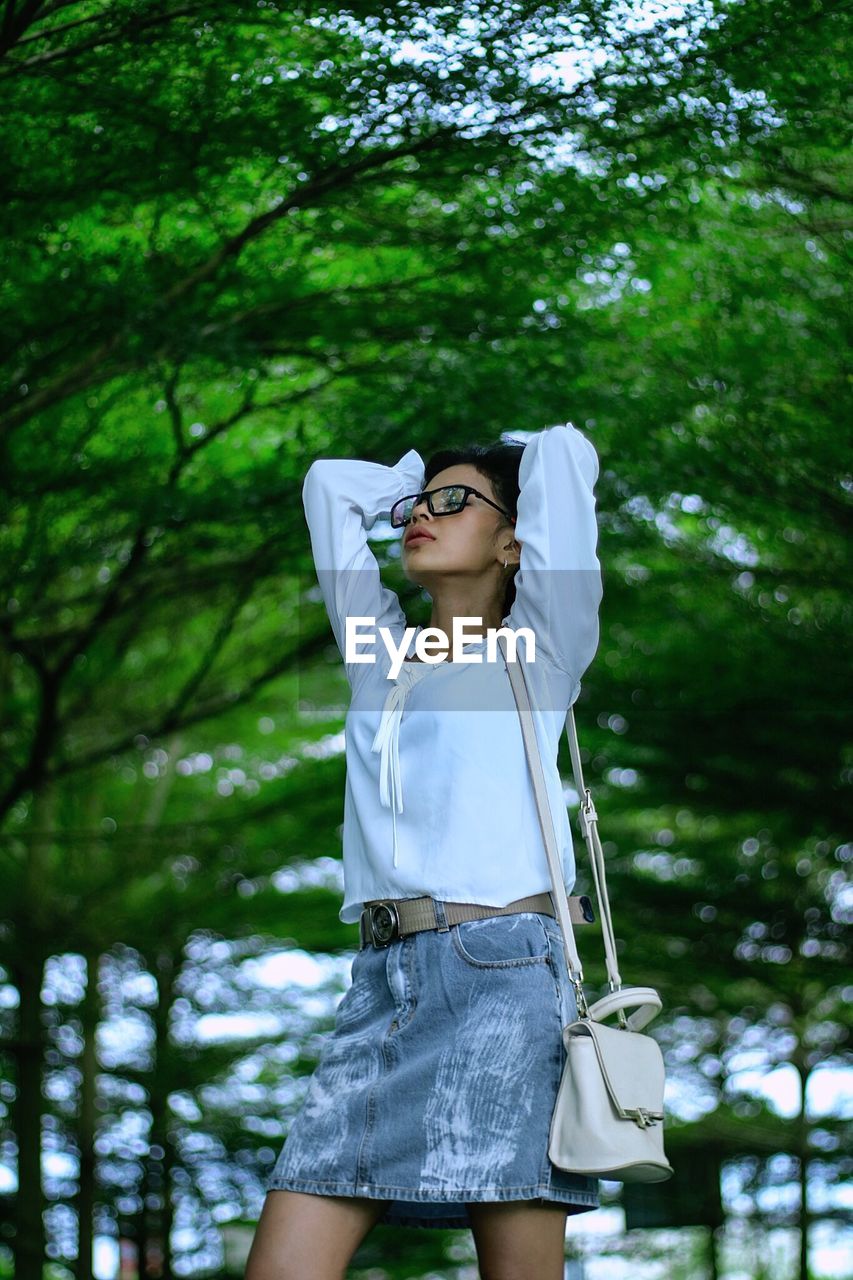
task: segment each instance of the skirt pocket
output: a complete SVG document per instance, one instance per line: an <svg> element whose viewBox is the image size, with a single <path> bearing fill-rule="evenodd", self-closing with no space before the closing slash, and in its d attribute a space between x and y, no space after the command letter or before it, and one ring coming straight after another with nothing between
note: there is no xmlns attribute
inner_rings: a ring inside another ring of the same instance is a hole
<svg viewBox="0 0 853 1280"><path fill-rule="evenodd" d="M454 949L463 961L476 968L496 968L548 963L550 955L549 938L541 917L538 913L519 912L510 915L463 922L451 927Z"/></svg>

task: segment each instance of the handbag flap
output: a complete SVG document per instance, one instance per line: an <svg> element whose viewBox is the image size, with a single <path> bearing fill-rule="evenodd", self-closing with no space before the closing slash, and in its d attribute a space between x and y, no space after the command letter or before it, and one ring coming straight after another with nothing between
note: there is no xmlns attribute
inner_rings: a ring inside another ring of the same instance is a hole
<svg viewBox="0 0 853 1280"><path fill-rule="evenodd" d="M624 1118L636 1119L638 1114L645 1113L649 1118L662 1120L665 1079L665 1069L662 1052L656 1041L647 1035L586 1020L579 1020L565 1027L565 1043L568 1051L571 1037L585 1035L592 1039L607 1089L616 1110Z"/></svg>

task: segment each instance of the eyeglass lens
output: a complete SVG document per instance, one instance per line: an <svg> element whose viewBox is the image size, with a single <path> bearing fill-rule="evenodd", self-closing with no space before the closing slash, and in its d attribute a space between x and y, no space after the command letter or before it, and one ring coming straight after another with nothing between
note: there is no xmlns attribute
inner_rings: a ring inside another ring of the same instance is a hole
<svg viewBox="0 0 853 1280"><path fill-rule="evenodd" d="M460 510L464 505L467 494L463 486L447 486L432 491L428 499L433 514L444 514ZM406 524L411 520L414 508L424 495L412 495L398 501L391 509L391 525L397 527Z"/></svg>

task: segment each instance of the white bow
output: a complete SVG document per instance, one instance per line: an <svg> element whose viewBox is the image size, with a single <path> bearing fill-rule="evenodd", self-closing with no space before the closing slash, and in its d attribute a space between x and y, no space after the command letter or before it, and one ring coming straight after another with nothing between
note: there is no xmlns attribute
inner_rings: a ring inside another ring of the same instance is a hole
<svg viewBox="0 0 853 1280"><path fill-rule="evenodd" d="M371 751L380 752L380 803L392 809L393 843L393 866L398 866L397 849L396 812L403 812L402 787L399 760L399 727L410 686L406 681L393 684L388 694L383 707L380 724L373 741Z"/></svg>
<svg viewBox="0 0 853 1280"><path fill-rule="evenodd" d="M413 685L434 669L434 665L421 662L404 662L385 699L379 726L372 743L372 751L380 753L380 803L391 808L393 836L393 866L398 867L396 812L403 812L402 784L399 757L399 739L400 725L407 697Z"/></svg>

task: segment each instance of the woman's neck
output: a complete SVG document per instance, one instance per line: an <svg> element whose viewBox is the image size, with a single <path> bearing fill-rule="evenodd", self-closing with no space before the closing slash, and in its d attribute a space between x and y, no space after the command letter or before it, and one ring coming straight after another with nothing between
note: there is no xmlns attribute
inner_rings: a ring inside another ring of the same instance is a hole
<svg viewBox="0 0 853 1280"><path fill-rule="evenodd" d="M465 626L466 644L479 639L485 639L488 628L484 629L479 628L475 622ZM444 654L444 661L454 661L450 656L451 649L436 649L431 642L429 648L431 654ZM422 662L418 656L406 656L403 660L407 662ZM489 625L496 629L503 624L502 618ZM435 623L431 621L427 627L436 627ZM418 633L429 628L419 627Z"/></svg>

